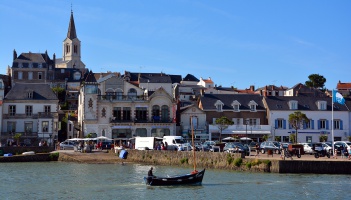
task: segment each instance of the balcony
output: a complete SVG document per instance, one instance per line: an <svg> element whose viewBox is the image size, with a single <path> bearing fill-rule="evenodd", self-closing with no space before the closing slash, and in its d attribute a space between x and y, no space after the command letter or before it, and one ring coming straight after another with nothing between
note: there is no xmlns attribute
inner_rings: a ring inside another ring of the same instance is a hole
<svg viewBox="0 0 351 200"><path fill-rule="evenodd" d="M173 123L173 120L171 118L167 119L159 119L155 120L143 119L136 119L136 118L129 120L117 119L113 117L114 118L110 118L110 123Z"/></svg>
<svg viewBox="0 0 351 200"><path fill-rule="evenodd" d="M139 96L134 96L122 95L116 96L118 95L98 95L98 100L104 100L117 102L121 101L125 101L129 102L134 101L146 101L149 99L143 95Z"/></svg>

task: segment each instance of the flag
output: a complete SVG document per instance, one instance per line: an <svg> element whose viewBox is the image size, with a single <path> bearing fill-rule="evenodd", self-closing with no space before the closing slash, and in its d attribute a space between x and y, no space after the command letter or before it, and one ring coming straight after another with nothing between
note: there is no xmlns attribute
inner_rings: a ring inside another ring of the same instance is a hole
<svg viewBox="0 0 351 200"><path fill-rule="evenodd" d="M336 90L333 90L333 94L332 99L333 97L333 103L335 103L335 102L340 104L344 104L345 103L345 99L343 97L340 93L336 92Z"/></svg>

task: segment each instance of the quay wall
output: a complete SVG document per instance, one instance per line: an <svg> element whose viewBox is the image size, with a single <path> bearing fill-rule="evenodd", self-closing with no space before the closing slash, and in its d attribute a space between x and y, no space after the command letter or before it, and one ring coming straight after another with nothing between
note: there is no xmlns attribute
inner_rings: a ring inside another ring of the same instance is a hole
<svg viewBox="0 0 351 200"><path fill-rule="evenodd" d="M331 161L295 159L296 160L287 160L273 159L269 157L261 157L257 158L253 157L246 157L240 154L233 154L213 152L196 152L196 163L197 169L207 168L210 169L222 169L240 171L262 172L281 173L302 173L325 174L351 174L351 161L343 160L331 160ZM150 164L157 165L186 166L190 168L193 166L193 152L165 151L148 151L128 150L128 156L126 160L127 161ZM240 166L235 165L235 160L237 160L242 157L242 162ZM111 155L116 153L111 151Z"/></svg>

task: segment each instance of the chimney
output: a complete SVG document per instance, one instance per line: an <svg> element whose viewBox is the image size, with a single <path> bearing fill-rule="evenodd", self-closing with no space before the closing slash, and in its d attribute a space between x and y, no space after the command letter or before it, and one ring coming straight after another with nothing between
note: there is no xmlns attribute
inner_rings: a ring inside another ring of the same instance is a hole
<svg viewBox="0 0 351 200"><path fill-rule="evenodd" d="M254 85L250 85L250 91L254 91L255 90L255 86Z"/></svg>

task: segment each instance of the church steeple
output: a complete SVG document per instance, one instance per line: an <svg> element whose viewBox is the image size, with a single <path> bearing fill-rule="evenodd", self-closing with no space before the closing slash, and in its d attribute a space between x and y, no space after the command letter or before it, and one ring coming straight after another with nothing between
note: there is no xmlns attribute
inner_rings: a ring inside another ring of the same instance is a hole
<svg viewBox="0 0 351 200"><path fill-rule="evenodd" d="M75 26L73 14L73 12L71 9L71 13L69 25L68 29L67 38L72 39L70 40L77 38L77 36Z"/></svg>

